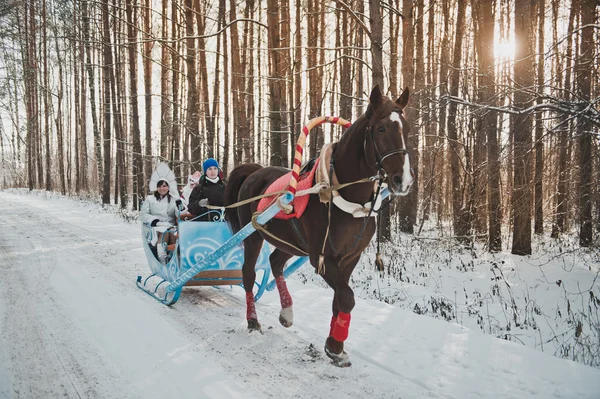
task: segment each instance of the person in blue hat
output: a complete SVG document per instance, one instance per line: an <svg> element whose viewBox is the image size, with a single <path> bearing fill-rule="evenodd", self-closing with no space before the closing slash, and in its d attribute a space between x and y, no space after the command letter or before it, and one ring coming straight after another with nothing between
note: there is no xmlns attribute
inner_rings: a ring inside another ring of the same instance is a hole
<svg viewBox="0 0 600 399"><path fill-rule="evenodd" d="M204 173L200 179L199 184L193 189L189 198L188 211L194 215L199 216L196 220L210 221L213 220L208 213L207 205L216 206L223 206L223 199L226 183L221 177L219 163L213 158L209 158L204 161L202 166Z"/></svg>

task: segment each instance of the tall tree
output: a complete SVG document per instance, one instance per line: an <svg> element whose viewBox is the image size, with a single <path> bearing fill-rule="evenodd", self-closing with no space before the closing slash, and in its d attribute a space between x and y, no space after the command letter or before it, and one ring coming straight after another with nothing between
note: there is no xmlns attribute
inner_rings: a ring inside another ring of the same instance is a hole
<svg viewBox="0 0 600 399"><path fill-rule="evenodd" d="M403 0L402 11L402 78L402 86L412 88L414 91L415 85L415 28L414 23L415 9L415 5L412 0ZM413 213L413 207L416 212L416 196L418 189L415 182L408 196L398 200L398 204L399 228L401 232L412 234L414 230L415 219L416 213ZM418 123L418 114L417 110L418 104L411 103L404 111L407 119L411 125L412 134L409 137L407 145L411 166L414 170L418 161L416 154L418 142L415 133ZM384 231L389 230L384 224Z"/></svg>
<svg viewBox="0 0 600 399"><path fill-rule="evenodd" d="M379 0L369 0L370 37L371 44L370 48L371 52L372 84L373 87L379 85L383 92L386 92L383 79L383 22Z"/></svg>
<svg viewBox="0 0 600 399"><path fill-rule="evenodd" d="M450 155L452 198L452 210L454 234L462 240L466 240L469 233L466 211L463 206L463 185L461 181L460 156L460 146L458 142L457 111L457 101L451 101L448 107L448 140ZM452 70L450 74L450 78L449 95L457 98L459 89L461 64L462 60L463 42L465 26L465 16L466 2L459 1L457 10L455 40L453 49Z"/></svg>
<svg viewBox="0 0 600 399"><path fill-rule="evenodd" d="M185 123L185 134L191 138L191 159L197 158L201 152L200 149L200 133L199 129L200 111L199 97L197 81L196 64L196 45L194 37L194 6L192 0L185 0L185 4L184 8L185 16L186 44L186 58L187 92L188 92ZM188 173L183 173L184 176Z"/></svg>
<svg viewBox="0 0 600 399"><path fill-rule="evenodd" d="M144 125L145 129L144 176L143 182L145 187L150 178L152 171L152 79L152 57L153 41L151 35L151 15L152 11L151 4L151 0L143 0L143 7L141 8L142 20L142 34L143 40L141 46L141 50L143 69L144 93L144 98L145 120Z"/></svg>
<svg viewBox="0 0 600 399"><path fill-rule="evenodd" d="M159 156L167 160L169 156L169 147L168 149L169 140L172 136L172 106L173 100L172 96L173 86L172 78L171 57L172 52L169 37L169 24L170 20L168 12L168 8L169 0L162 0L162 19L161 34L162 38L161 43L161 77L160 81L161 89L160 95L161 113L160 143ZM170 22L175 24L175 21Z"/></svg>
<svg viewBox="0 0 600 399"><path fill-rule="evenodd" d="M58 32L55 30L55 47L58 70L58 78L59 78L56 102L57 106L57 114L55 119L57 140L57 158L59 178L59 185L61 189L61 193L65 195L67 191L66 183L65 162L65 147L64 138L65 134L64 130L63 109L63 102L65 89L63 67L63 59L58 38Z"/></svg>
<svg viewBox="0 0 600 399"><path fill-rule="evenodd" d="M247 124L247 120L244 91L244 69L241 61L242 57L242 46L240 46L240 40L237 23L233 23L230 27L231 43L231 83L232 105L231 109L232 113L235 136L234 154L234 165L238 165L242 158L244 149L248 144L246 143L249 139L249 132L246 128ZM234 22L237 18L235 0L230 0L229 11L229 20ZM247 3L244 12L248 14L248 5ZM249 21L244 21L247 30ZM247 31L244 36L246 41L247 35ZM243 49L247 49L246 44ZM247 20L247 14L244 16Z"/></svg>
<svg viewBox="0 0 600 399"><path fill-rule="evenodd" d="M90 15L93 11L88 8L89 1L82 1L82 31L85 49L85 63L87 74L89 93L90 112L92 117L93 140L94 144L94 152L99 181L103 181L104 177L102 153L102 138L100 132L99 124L96 107L96 86L94 68L92 61L92 43L90 39Z"/></svg>
<svg viewBox="0 0 600 399"><path fill-rule="evenodd" d="M180 40L173 40L171 46L172 87L172 115L171 119L172 127L171 126L170 149L168 159L171 161L172 167L176 176L182 176L180 165L181 149L181 117L180 113L181 109L181 77L182 73L180 69L181 61L180 63L182 45ZM180 6L179 2L173 1L171 5L171 38L180 38Z"/></svg>
<svg viewBox="0 0 600 399"><path fill-rule="evenodd" d="M133 209L138 210L140 201L144 198L143 183L144 176L141 149L141 135L139 121L138 92L137 58L136 55L136 41L137 37L134 23L137 21L137 14L136 10L133 6L134 0L126 0L126 6L128 42L129 79L131 108L132 113L131 118L133 149L132 165L133 185Z"/></svg>
<svg viewBox="0 0 600 399"><path fill-rule="evenodd" d="M579 195L579 244L583 247L589 247L592 243L593 238L592 219L592 169L593 165L592 154L592 142L593 126L591 120L585 116L580 116L577 125L577 130L579 149L580 186ZM591 80L594 67L594 55L596 47L594 38L595 10L596 5L594 0L581 0L581 29L580 54L576 62L576 94L580 103L581 112L583 113L585 108L589 106L591 98Z"/></svg>
<svg viewBox="0 0 600 399"><path fill-rule="evenodd" d="M110 204L111 158L111 86L113 58L112 54L110 32L108 0L102 0L101 5L102 31L102 38L103 66L102 65L103 74L102 78L103 84L103 108L104 116L103 135L104 143L103 147L104 157L104 176L102 188L102 204Z"/></svg>
<svg viewBox="0 0 600 399"><path fill-rule="evenodd" d="M444 214L444 205L446 197L444 194L445 180L443 170L443 166L447 164L446 159L445 143L447 134L447 106L448 102L443 98L448 95L450 58L450 0L441 0L443 27L443 34L440 55L439 80L440 94L441 100L439 105L438 128L439 153L437 157L440 161L442 166L442 172L438 173L435 180L435 184L437 192L438 204L436 211L438 215Z"/></svg>
<svg viewBox="0 0 600 399"><path fill-rule="evenodd" d="M559 137L558 140L559 158L558 165L558 181L555 198L555 222L553 223L551 237L558 238L560 234L565 232L566 228L567 212L569 171L568 164L570 139L569 118L567 113L562 113L559 117L559 123L555 128ZM573 40L567 40L564 61L564 83L559 81L558 83L563 85L561 98L565 101L569 101L571 97L572 79L572 68ZM573 32L574 20L577 13L577 2L580 0L574 0L571 4L567 29L568 32ZM557 65L557 75L560 76L563 65ZM556 15L558 15L558 4L553 5L557 10ZM557 50L556 59L560 58Z"/></svg>
<svg viewBox="0 0 600 399"><path fill-rule="evenodd" d="M321 115L323 95L322 90L323 85L322 78L322 68L319 64L319 51L320 37L319 33L320 21L322 17L321 10L322 2L318 0L308 0L308 11L307 22L308 26L307 33L307 43L308 47L307 52L308 81L311 89L308 93L309 99L309 113L308 120ZM319 126L312 131L310 136L309 153L310 158L316 157L318 146L319 137L322 137L322 128Z"/></svg>
<svg viewBox="0 0 600 399"><path fill-rule="evenodd" d="M543 176L544 160L543 151L544 147L543 140L543 124L542 111L538 111L535 116L535 168L534 191L534 232L537 234L542 234L544 230L543 225ZM537 34L538 38L536 78L537 82L537 104L541 105L543 103L544 91L544 60L545 56L544 45L545 15L545 0L537 0L537 17L538 25Z"/></svg>
<svg viewBox="0 0 600 399"><path fill-rule="evenodd" d="M532 132L531 113L526 109L532 105L532 97L530 93L533 86L533 77L534 70L533 66L532 19L534 9L529 1L517 1L515 5L515 41L516 45L514 71L514 82L515 86L514 103L516 108L520 111L514 118L514 173L513 180L514 184L512 200L513 224L513 234L512 253L518 255L531 255L531 166Z"/></svg>
<svg viewBox="0 0 600 399"><path fill-rule="evenodd" d="M269 67L269 90L270 104L269 119L270 123L269 132L269 139L271 150L270 165L279 166L282 164L282 142L281 138L282 126L282 119L281 115L282 109L282 81L281 68L282 56L280 46L281 34L280 30L279 9L279 2L275 0L267 0L267 16L269 57L268 61Z"/></svg>
<svg viewBox="0 0 600 399"><path fill-rule="evenodd" d="M48 59L49 55L47 45L48 38L47 9L46 10L47 0L42 0L42 13L41 17L43 26L42 27L42 46L43 68L43 75L42 79L43 83L44 123L44 135L46 159L45 167L46 171L45 180L45 188L48 192L52 189L51 168L51 155L50 151L51 129L49 120L50 118L50 93L49 82Z"/></svg>
<svg viewBox="0 0 600 399"><path fill-rule="evenodd" d="M501 226L500 174L500 167L497 131L497 114L492 108L496 106L494 59L494 27L493 8L485 5L483 0L472 0L472 8L479 28L480 40L476 42L479 76L478 101L482 104L489 105L491 109L485 109L480 112L482 120L481 128L487 140L487 183L488 201L487 205L488 215L488 245L490 251L497 252L502 249Z"/></svg>

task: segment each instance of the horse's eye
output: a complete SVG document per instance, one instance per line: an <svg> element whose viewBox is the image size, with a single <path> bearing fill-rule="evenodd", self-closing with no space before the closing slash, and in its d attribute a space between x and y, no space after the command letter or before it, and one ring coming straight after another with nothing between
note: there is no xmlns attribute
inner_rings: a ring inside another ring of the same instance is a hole
<svg viewBox="0 0 600 399"><path fill-rule="evenodd" d="M386 130L384 126L379 126L378 128L378 132L382 133L386 131L384 130Z"/></svg>

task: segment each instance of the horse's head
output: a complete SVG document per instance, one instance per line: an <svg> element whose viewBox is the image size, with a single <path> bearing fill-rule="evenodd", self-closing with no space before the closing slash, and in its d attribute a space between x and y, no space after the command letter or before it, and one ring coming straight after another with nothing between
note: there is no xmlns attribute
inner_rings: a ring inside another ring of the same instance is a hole
<svg viewBox="0 0 600 399"><path fill-rule="evenodd" d="M407 195L414 180L410 162L410 158L407 146L409 127L407 122L403 116L403 110L409 100L409 91L407 87L395 102L382 94L378 85L373 88L370 97L370 103L365 114L367 125L365 136L365 156L368 163L376 168L381 176L385 175L391 194L403 196Z"/></svg>

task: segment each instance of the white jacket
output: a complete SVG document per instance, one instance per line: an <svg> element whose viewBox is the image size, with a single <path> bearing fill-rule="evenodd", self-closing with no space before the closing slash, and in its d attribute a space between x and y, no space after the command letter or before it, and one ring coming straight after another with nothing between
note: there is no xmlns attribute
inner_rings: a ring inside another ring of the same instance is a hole
<svg viewBox="0 0 600 399"><path fill-rule="evenodd" d="M141 211L141 221L144 222L151 223L158 218L160 225L168 227L167 225L175 225L176 221L176 198L171 197L169 202L168 196L164 197L159 200L153 195L148 195L143 203Z"/></svg>
<svg viewBox="0 0 600 399"><path fill-rule="evenodd" d="M182 191L181 197L187 209L187 206L189 202L189 198L193 189L190 185L189 182L182 190Z"/></svg>

